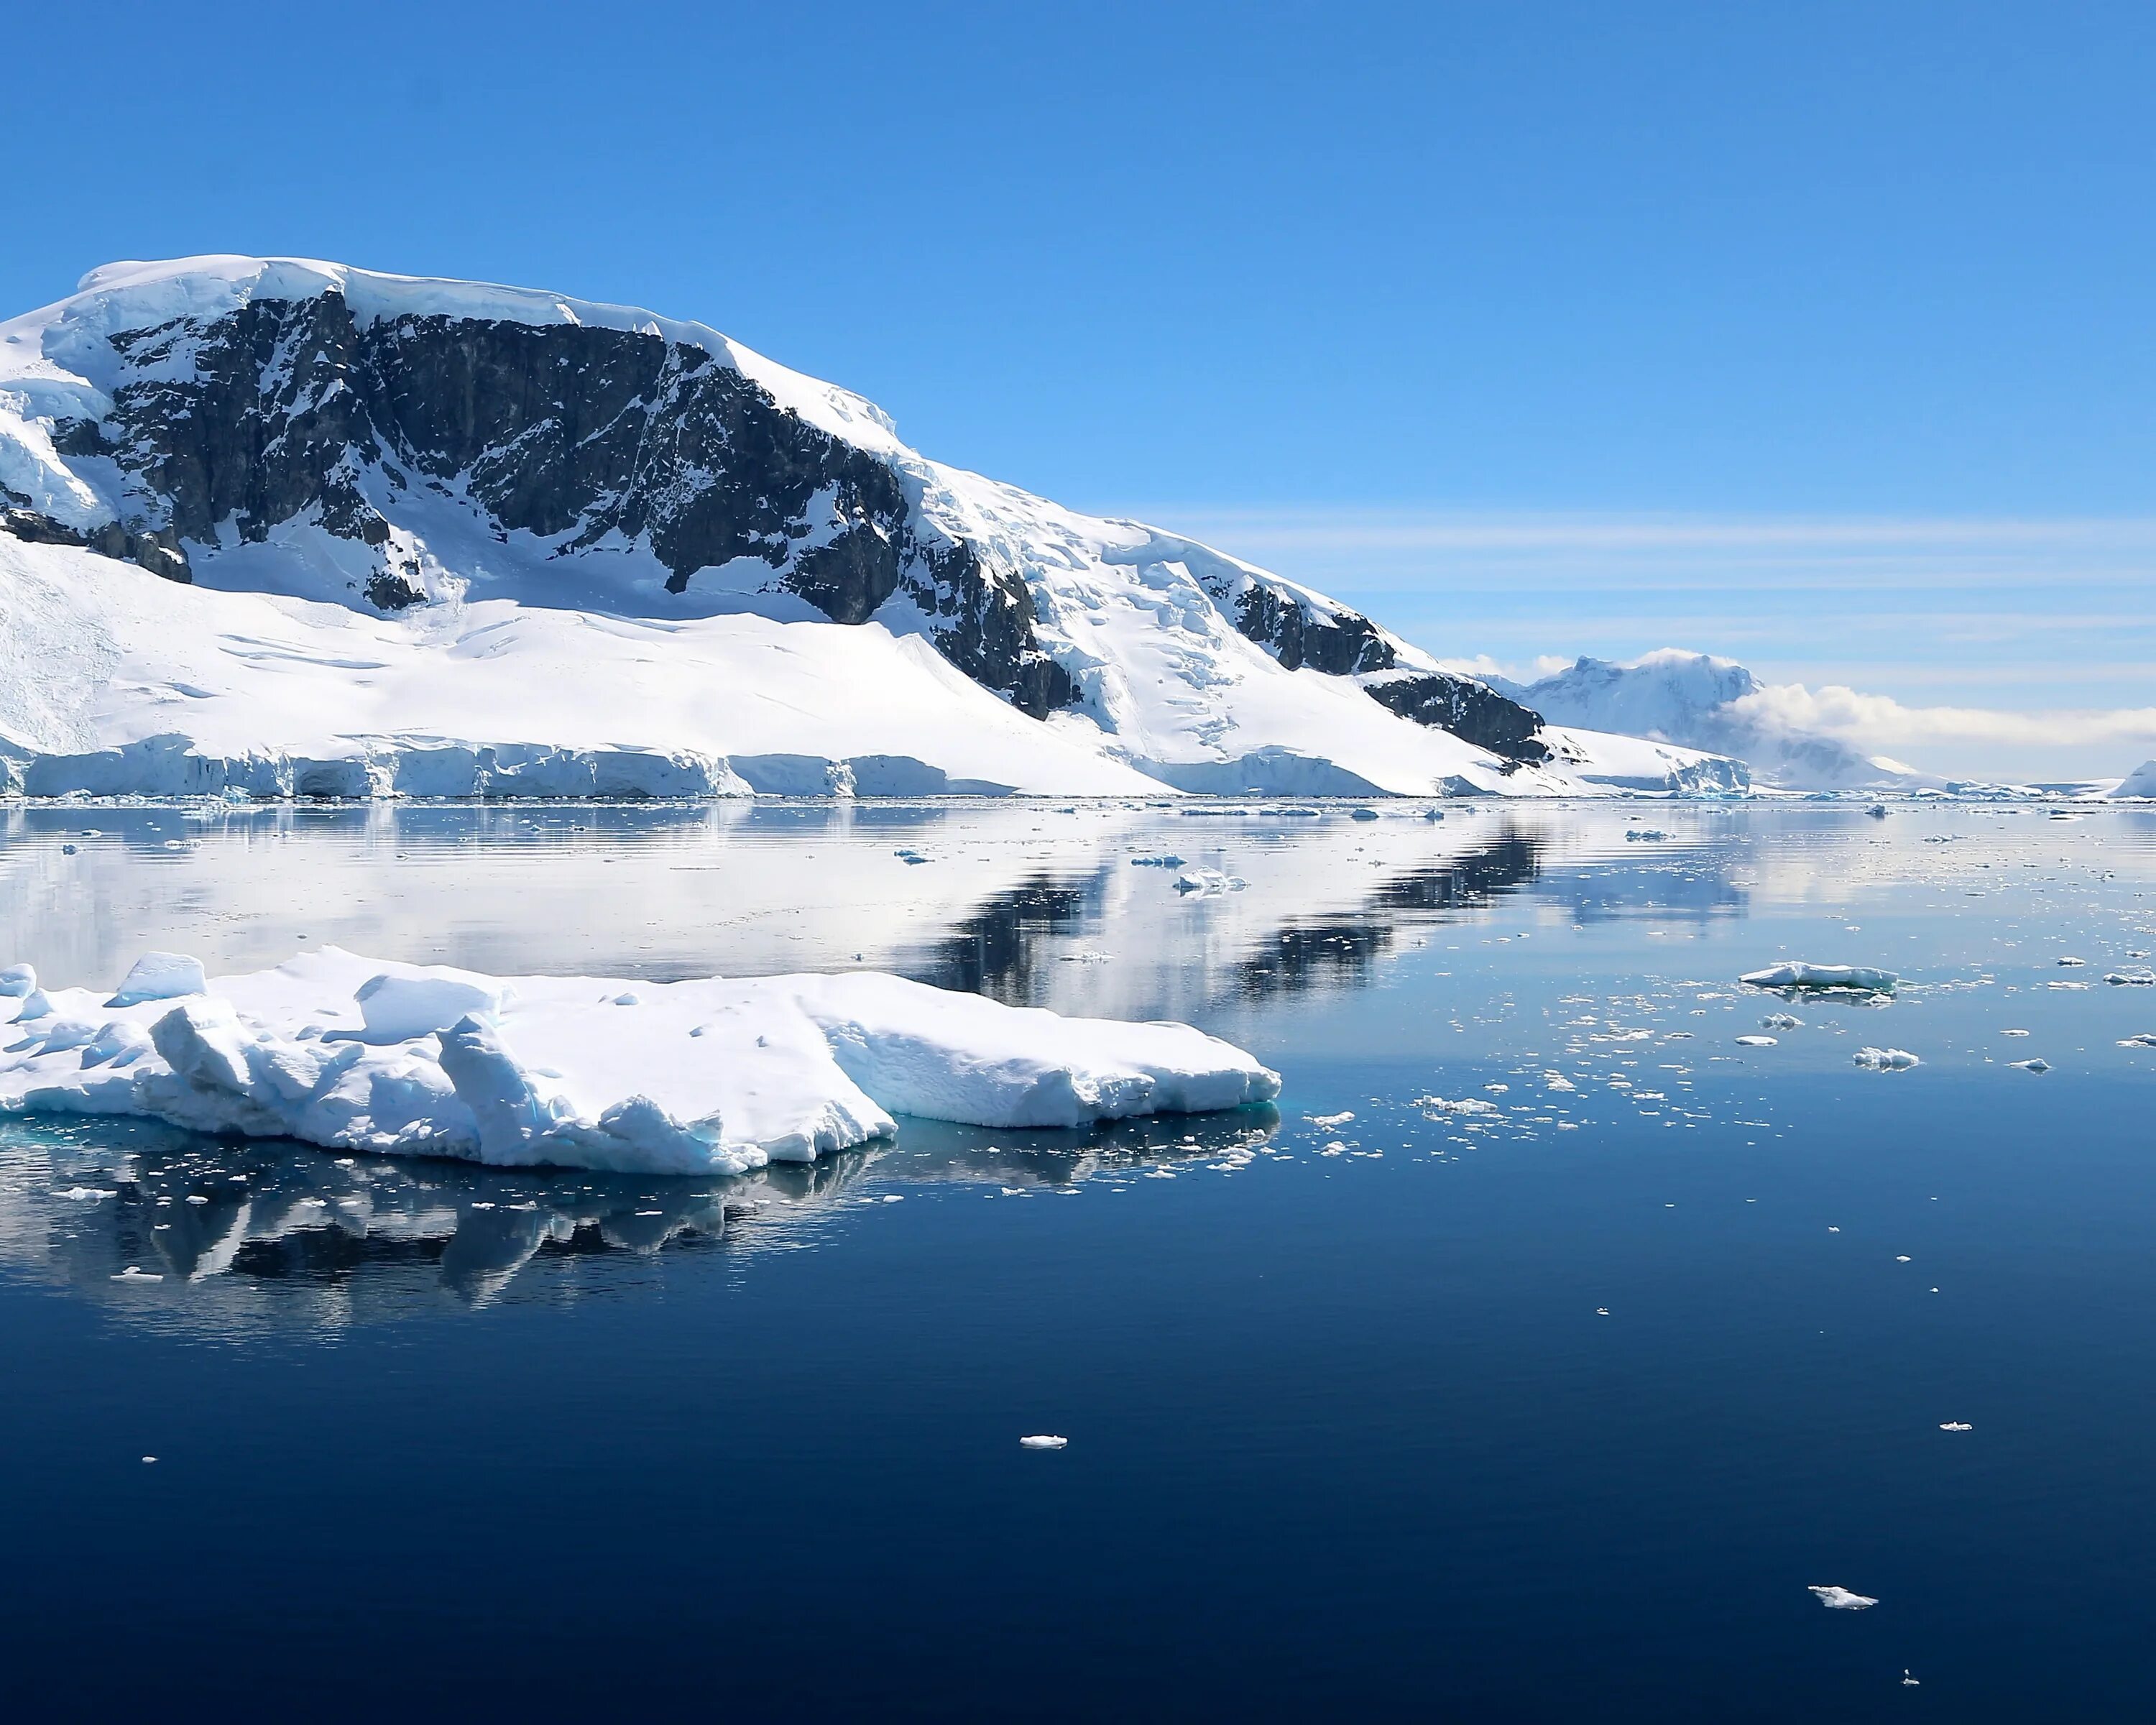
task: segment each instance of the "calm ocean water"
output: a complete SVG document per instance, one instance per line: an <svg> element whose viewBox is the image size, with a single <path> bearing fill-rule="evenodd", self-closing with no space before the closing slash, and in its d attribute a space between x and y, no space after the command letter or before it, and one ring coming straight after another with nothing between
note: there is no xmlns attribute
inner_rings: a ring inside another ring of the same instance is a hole
<svg viewBox="0 0 2156 1725"><path fill-rule="evenodd" d="M2156 1526L2156 987L2107 982L2156 962L2156 814L1718 806L1290 812L861 803L723 809L45 809L0 813L0 952L64 984L116 980L140 949L175 946L230 971L326 942L394 958L654 978L870 964L1065 1011L1185 1018L1258 1051L1286 1081L1279 1111L1040 1135L907 1123L896 1146L740 1182L629 1178L331 1156L107 1122L0 1123L0 1677L13 1717L510 1717L660 1705L739 1718L2115 1721L2150 1715L2148 1585ZM1781 1000L1734 980L1781 957L1887 966L1908 980L1892 1004ZM1240 891L1182 896L1162 855L1241 877ZM1861 1070L1864 1045L1914 1051L1913 1071ZM1878 1603L1830 1610L1809 1589L1833 1584Z"/></svg>

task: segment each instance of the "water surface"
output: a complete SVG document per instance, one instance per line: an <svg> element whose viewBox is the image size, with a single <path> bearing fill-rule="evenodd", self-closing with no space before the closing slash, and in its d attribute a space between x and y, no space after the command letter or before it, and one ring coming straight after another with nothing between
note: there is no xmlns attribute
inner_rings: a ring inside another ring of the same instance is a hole
<svg viewBox="0 0 2156 1725"><path fill-rule="evenodd" d="M656 1703L745 1717L2105 1720L2146 1714L2152 1387L2156 1062L2156 989L2103 981L2156 960L2156 819L2142 813L1718 806L1382 810L769 803L743 809L43 809L0 813L0 952L64 984L116 979L142 947L177 945L228 971L326 942L396 958L659 978L868 964L1062 1010L1186 1018L1254 1049L1286 1080L1279 1110L1041 1135L906 1123L896 1146L735 1182L497 1170L208 1141L116 1122L0 1127L0 1495L13 1558L0 1590L0 1656L20 1716L506 1716ZM1780 1000L1733 980L1780 957L1888 965L1910 979L1892 1004ZM1241 877L1240 891L1179 896L1162 855ZM1868 1611L1825 1610L1806 1589L1835 1583L1881 1601ZM1859 1070L1867 1044L1916 1051L1913 1072Z"/></svg>

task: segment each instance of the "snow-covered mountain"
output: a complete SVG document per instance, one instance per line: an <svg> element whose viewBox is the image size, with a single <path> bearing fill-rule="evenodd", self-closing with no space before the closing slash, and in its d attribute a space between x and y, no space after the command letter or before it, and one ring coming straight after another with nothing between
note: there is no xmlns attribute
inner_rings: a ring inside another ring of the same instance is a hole
<svg viewBox="0 0 2156 1725"><path fill-rule="evenodd" d="M779 367L706 327L538 291L391 276L303 259L208 257L98 270L69 298L0 328L0 775L30 790L409 793L1009 789L1082 794L1184 790L1354 794L1738 788L1743 771L1671 737L1643 742L1564 725L1437 661L1349 608L1230 556L1133 521L1091 517L918 454L866 400Z"/></svg>
<svg viewBox="0 0 2156 1725"><path fill-rule="evenodd" d="M1943 782L1884 757L1868 757L1835 737L1792 727L1779 718L1753 674L1733 660L1666 648L1623 664L1584 657L1563 670L1526 685L1491 676L1491 686L1558 726L1573 726L1652 739L1743 760L1758 782L1793 790L1907 789L1938 787Z"/></svg>

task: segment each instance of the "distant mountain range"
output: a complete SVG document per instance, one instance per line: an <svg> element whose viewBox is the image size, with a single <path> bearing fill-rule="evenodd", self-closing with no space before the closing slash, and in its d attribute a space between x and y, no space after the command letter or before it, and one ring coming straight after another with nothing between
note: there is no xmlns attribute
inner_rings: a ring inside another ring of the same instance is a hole
<svg viewBox="0 0 2156 1725"><path fill-rule="evenodd" d="M1753 680L1729 662L1667 653L1624 667L1589 661L1527 687L1459 674L1352 608L1228 554L1137 521L1089 516L921 455L864 398L785 369L704 326L528 290L385 275L307 259L206 257L95 270L72 296L0 327L0 787L53 793L296 794L704 794L729 792L1534 795L1746 789L1754 775L1795 788L1901 787L1918 776L1825 739L1779 732L1748 709Z"/></svg>

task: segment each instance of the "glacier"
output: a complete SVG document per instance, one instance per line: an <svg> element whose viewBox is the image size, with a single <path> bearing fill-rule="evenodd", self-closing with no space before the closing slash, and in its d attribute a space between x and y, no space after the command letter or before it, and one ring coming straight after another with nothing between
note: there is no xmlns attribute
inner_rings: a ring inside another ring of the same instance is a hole
<svg viewBox="0 0 2156 1725"><path fill-rule="evenodd" d="M1219 551L1137 521L1087 516L920 454L871 403L778 364L703 326L535 290L388 275L312 259L208 256L93 270L70 297L0 325L0 793L285 798L1000 794L1523 795L1743 790L1748 771L1726 755L1545 716L1322 595Z"/></svg>
<svg viewBox="0 0 2156 1725"><path fill-rule="evenodd" d="M895 1135L895 1115L999 1127L1068 1127L1156 1113L1212 1113L1273 1101L1281 1081L1247 1053L1185 1024L1067 1018L871 972L654 983L583 977L513 977L377 960L327 947L262 972L209 978L184 954L146 954L118 991L41 988L28 967L10 967L0 1020L0 1113L126 1115L204 1132L290 1138L331 1150L445 1156L502 1166L558 1165L670 1173L739 1173L777 1162L806 1162Z"/></svg>

